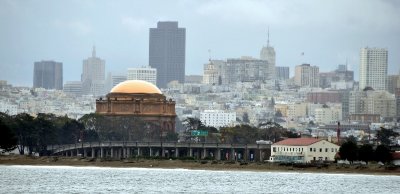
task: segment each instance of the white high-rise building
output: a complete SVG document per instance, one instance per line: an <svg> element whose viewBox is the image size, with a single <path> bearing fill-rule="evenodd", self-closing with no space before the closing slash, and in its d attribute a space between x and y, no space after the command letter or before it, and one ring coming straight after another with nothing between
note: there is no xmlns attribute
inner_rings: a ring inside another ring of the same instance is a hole
<svg viewBox="0 0 400 194"><path fill-rule="evenodd" d="M200 113L200 119L202 123L206 126L212 126L217 128L226 126L233 125L236 120L236 112L225 112L221 110L204 110L204 111Z"/></svg>
<svg viewBox="0 0 400 194"><path fill-rule="evenodd" d="M127 79L130 80L141 80L149 82L155 85L156 85L157 81L157 70L156 68L152 68L149 66L143 66L145 67L133 68L128 68Z"/></svg>
<svg viewBox="0 0 400 194"><path fill-rule="evenodd" d="M267 69L270 74L270 75L273 79L275 76L276 57L275 51L273 47L270 46L269 41L269 30L268 28L268 33L267 46L265 46L261 49L260 54L260 59L268 61L268 65ZM268 79L268 76L267 77Z"/></svg>
<svg viewBox="0 0 400 194"><path fill-rule="evenodd" d="M366 87L371 87L375 90L387 90L387 79L388 57L388 53L387 49L381 48L369 48L367 47L360 50L360 62L359 83L359 87L361 91Z"/></svg>
<svg viewBox="0 0 400 194"><path fill-rule="evenodd" d="M82 90L84 94L93 94L91 95L98 96L104 94L105 78L105 61L97 57L96 56L96 51L94 46L92 52L92 56L87 59L83 60L83 69L81 78L82 84Z"/></svg>

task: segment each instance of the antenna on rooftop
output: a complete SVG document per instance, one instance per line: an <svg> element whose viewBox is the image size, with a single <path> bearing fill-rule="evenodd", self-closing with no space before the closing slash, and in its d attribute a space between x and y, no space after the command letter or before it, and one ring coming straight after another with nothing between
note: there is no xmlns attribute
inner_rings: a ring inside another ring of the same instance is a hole
<svg viewBox="0 0 400 194"><path fill-rule="evenodd" d="M209 60L211 63L211 49L208 49L209 56Z"/></svg>
<svg viewBox="0 0 400 194"><path fill-rule="evenodd" d="M267 47L269 47L269 26L268 26L267 39Z"/></svg>

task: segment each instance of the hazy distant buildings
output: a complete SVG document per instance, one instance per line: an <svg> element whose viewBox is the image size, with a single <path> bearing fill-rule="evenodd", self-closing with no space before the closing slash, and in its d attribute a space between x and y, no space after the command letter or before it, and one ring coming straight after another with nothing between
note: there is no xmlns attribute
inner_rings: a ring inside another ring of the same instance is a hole
<svg viewBox="0 0 400 194"><path fill-rule="evenodd" d="M67 81L64 85L63 91L67 94L71 95L78 96L82 95L82 82L78 81Z"/></svg>
<svg viewBox="0 0 400 194"><path fill-rule="evenodd" d="M270 80L274 78L274 70L270 71L271 67L267 60L262 60L256 59L249 57L242 57L238 59L227 59L226 65L223 69L222 78L222 83L227 83L227 84L239 82L248 82L261 81Z"/></svg>
<svg viewBox="0 0 400 194"><path fill-rule="evenodd" d="M275 69L275 78L279 80L288 80L289 78L289 67L280 66L276 66Z"/></svg>
<svg viewBox="0 0 400 194"><path fill-rule="evenodd" d="M58 90L62 90L63 86L63 67L61 62L51 61L43 61L42 59L42 61L34 63L34 72L33 87L36 88L54 89Z"/></svg>
<svg viewBox="0 0 400 194"><path fill-rule="evenodd" d="M359 89L362 90L367 86L371 87L375 90L387 90L387 79L388 57L388 53L387 49L381 48L367 48L369 47L360 49L360 61L359 84Z"/></svg>
<svg viewBox="0 0 400 194"><path fill-rule="evenodd" d="M394 95L389 93L386 91L377 91L370 89L362 91L351 91L349 99L349 111L350 115L355 114L378 114L382 117L387 117L391 118L396 116L396 100Z"/></svg>
<svg viewBox="0 0 400 194"><path fill-rule="evenodd" d="M87 59L83 60L83 69L81 78L83 93L86 94L91 94L95 96L98 96L104 94L105 80L105 61L97 57L96 56L96 51L94 46L92 52L92 56Z"/></svg>
<svg viewBox="0 0 400 194"><path fill-rule="evenodd" d="M315 66L311 66L310 64L303 64L295 67L295 74L294 81L295 79L295 84L301 87L319 87L319 67Z"/></svg>
<svg viewBox="0 0 400 194"><path fill-rule="evenodd" d="M155 85L157 84L157 69L153 68L152 68L149 66L143 66L145 67L129 68L128 67L127 78L129 80L141 80L149 82Z"/></svg>
<svg viewBox="0 0 400 194"><path fill-rule="evenodd" d="M353 88L354 80L354 72L347 69L347 65L339 65L337 69L335 71L327 72L323 72L319 73L319 77L320 87L323 88L344 89L348 89Z"/></svg>
<svg viewBox="0 0 400 194"><path fill-rule="evenodd" d="M184 83L185 75L185 46L186 28L178 28L178 22L167 21L167 22L157 22L157 28L150 28L149 53L149 65L152 67L157 69L157 87L165 88L169 82L173 81L177 81L180 83Z"/></svg>
<svg viewBox="0 0 400 194"><path fill-rule="evenodd" d="M185 78L185 83L194 83L198 84L202 83L203 79L203 76L199 75L186 75Z"/></svg>
<svg viewBox="0 0 400 194"><path fill-rule="evenodd" d="M400 118L400 88L397 88L395 92L396 103L397 111L397 117Z"/></svg>

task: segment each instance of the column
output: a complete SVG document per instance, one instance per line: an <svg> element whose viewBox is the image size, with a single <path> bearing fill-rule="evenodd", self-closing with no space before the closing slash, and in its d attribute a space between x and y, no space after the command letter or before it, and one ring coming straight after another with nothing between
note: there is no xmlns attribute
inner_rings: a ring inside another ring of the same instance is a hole
<svg viewBox="0 0 400 194"><path fill-rule="evenodd" d="M96 149L92 148L91 155L92 158L96 157L95 156L95 150Z"/></svg>
<svg viewBox="0 0 400 194"><path fill-rule="evenodd" d="M100 152L100 158L104 158L104 151L103 147L101 147Z"/></svg>
<svg viewBox="0 0 400 194"><path fill-rule="evenodd" d="M206 158L207 156L207 152L206 148L203 148L202 157L202 158Z"/></svg>
<svg viewBox="0 0 400 194"><path fill-rule="evenodd" d="M110 151L111 152L110 155L111 153L111 158L115 157L114 156L113 149L112 147Z"/></svg>
<svg viewBox="0 0 400 194"><path fill-rule="evenodd" d="M177 148L175 148L175 157L178 158L179 156L179 149Z"/></svg>
<svg viewBox="0 0 400 194"><path fill-rule="evenodd" d="M152 157L153 156L152 149L153 148L149 147L149 156Z"/></svg>
<svg viewBox="0 0 400 194"><path fill-rule="evenodd" d="M161 152L162 155L160 156L165 157L165 148L164 147L160 150L162 150L162 154Z"/></svg>
<svg viewBox="0 0 400 194"><path fill-rule="evenodd" d="M235 152L234 148L231 148L231 152L230 157L231 160L235 160Z"/></svg>
<svg viewBox="0 0 400 194"><path fill-rule="evenodd" d="M73 151L72 149L70 152L70 156L73 157L74 156Z"/></svg>
<svg viewBox="0 0 400 194"><path fill-rule="evenodd" d="M137 150L137 156L138 156L142 155L140 153L140 147L138 147Z"/></svg>
<svg viewBox="0 0 400 194"><path fill-rule="evenodd" d="M83 152L84 157L87 157L87 148L86 150L84 147Z"/></svg>
<svg viewBox="0 0 400 194"><path fill-rule="evenodd" d="M193 157L193 149L191 147L189 150L189 157Z"/></svg>
<svg viewBox="0 0 400 194"><path fill-rule="evenodd" d="M127 158L130 158L131 152L131 150L128 146L127 151Z"/></svg>
<svg viewBox="0 0 400 194"><path fill-rule="evenodd" d="M216 160L221 160L221 150L218 148L217 147L216 154Z"/></svg>

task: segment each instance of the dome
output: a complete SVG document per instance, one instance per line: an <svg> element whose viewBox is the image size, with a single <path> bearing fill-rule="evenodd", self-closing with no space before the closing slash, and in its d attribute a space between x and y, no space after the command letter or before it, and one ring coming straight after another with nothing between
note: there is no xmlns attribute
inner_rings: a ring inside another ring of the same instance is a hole
<svg viewBox="0 0 400 194"><path fill-rule="evenodd" d="M149 82L140 80L129 80L122 82L115 86L115 88L114 86L110 92L111 93L133 93L158 94L162 94L160 90L153 84Z"/></svg>

